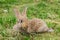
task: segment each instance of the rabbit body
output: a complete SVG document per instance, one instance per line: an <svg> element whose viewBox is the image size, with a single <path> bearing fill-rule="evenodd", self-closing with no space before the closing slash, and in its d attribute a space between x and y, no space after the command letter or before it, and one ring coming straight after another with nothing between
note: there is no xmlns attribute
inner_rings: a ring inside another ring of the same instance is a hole
<svg viewBox="0 0 60 40"><path fill-rule="evenodd" d="M27 32L44 32L48 31L49 28L48 27L44 21L40 19L36 18L35 18L31 20L30 19L28 26Z"/></svg>

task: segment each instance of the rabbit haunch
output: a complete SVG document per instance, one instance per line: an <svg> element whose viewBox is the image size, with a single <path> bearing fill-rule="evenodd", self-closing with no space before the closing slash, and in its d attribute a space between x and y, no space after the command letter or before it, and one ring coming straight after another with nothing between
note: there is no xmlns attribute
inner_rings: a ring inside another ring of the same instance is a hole
<svg viewBox="0 0 60 40"><path fill-rule="evenodd" d="M22 15L17 8L16 6L14 9L15 15L18 20L16 24L14 25L13 29L17 31L17 30L22 32L21 29L21 28L27 32L29 33L36 32L52 32L54 30L50 28L49 29L46 23L41 19L36 18L29 20L28 19L26 15L28 14L26 14L27 8L24 9L22 13Z"/></svg>

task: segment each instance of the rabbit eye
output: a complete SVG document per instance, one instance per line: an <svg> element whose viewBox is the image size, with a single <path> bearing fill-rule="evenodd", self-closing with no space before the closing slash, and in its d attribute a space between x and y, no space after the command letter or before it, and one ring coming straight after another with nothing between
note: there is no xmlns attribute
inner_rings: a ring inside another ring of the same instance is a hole
<svg viewBox="0 0 60 40"><path fill-rule="evenodd" d="M23 22L21 19L21 24Z"/></svg>
<svg viewBox="0 0 60 40"><path fill-rule="evenodd" d="M22 23L24 21L20 20L19 19L18 23Z"/></svg>

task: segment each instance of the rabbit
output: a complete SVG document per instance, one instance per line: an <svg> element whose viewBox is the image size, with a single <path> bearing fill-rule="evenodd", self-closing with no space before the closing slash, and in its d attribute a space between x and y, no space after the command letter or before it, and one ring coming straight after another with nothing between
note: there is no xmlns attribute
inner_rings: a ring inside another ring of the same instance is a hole
<svg viewBox="0 0 60 40"><path fill-rule="evenodd" d="M27 13L26 15L27 9L27 8L26 6L21 14L16 6L14 9L15 15L17 19L17 23L13 26L13 30L20 31L22 32L22 30L27 32L28 33L42 32L53 32L53 29L52 28L48 28L48 27L45 21L41 20L43 19L34 18L30 20L27 18Z"/></svg>

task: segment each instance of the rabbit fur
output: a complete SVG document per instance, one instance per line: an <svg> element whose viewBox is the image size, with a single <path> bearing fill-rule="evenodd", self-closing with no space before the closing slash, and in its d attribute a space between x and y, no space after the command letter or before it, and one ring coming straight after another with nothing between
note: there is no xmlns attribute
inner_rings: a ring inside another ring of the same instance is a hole
<svg viewBox="0 0 60 40"><path fill-rule="evenodd" d="M19 31L23 32L21 30L21 28L27 32L29 33L40 32L53 32L53 29L52 28L48 28L48 27L45 21L41 20L43 19L34 18L30 20L27 18L27 13L26 15L27 7L25 7L22 13L19 12L18 7L15 7L14 9L15 15L17 19L17 23L13 26L13 30Z"/></svg>

